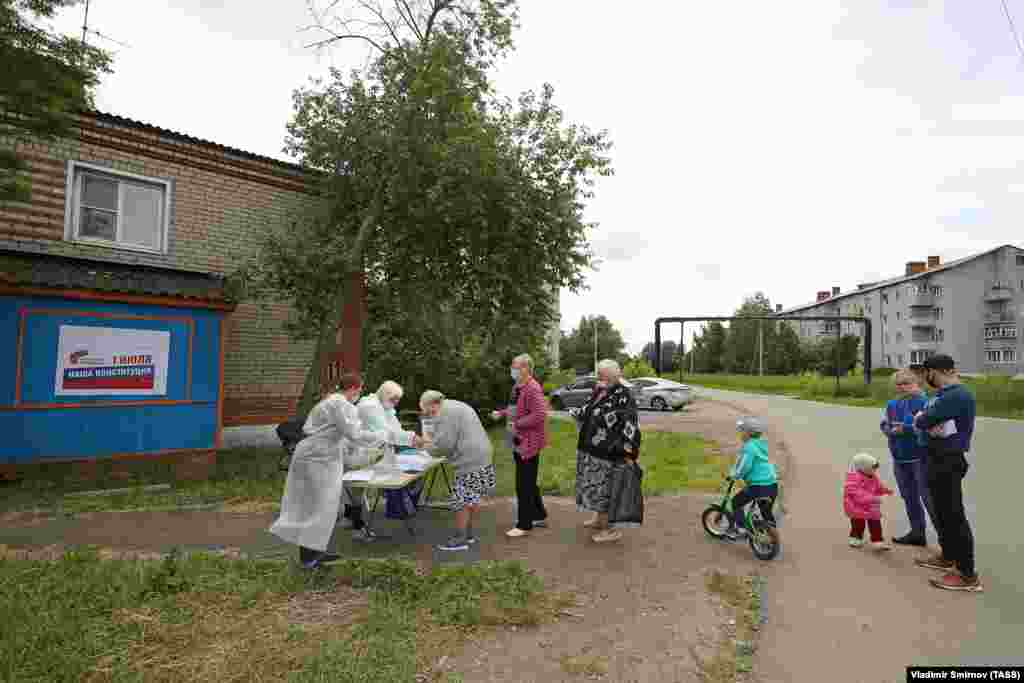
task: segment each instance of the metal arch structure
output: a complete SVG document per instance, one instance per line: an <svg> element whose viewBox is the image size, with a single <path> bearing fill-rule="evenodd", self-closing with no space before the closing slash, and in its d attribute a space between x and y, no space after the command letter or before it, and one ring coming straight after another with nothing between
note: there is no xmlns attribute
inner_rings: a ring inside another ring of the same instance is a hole
<svg viewBox="0 0 1024 683"><path fill-rule="evenodd" d="M655 320L655 372L660 376L662 368L661 347L661 335L660 328L663 323L680 323L682 328L680 338L684 339L685 324L689 322L731 322L737 320L753 321L757 320L775 322L779 321L822 322L852 322L859 323L863 326L864 336L864 383L870 385L872 378L872 323L869 318L854 316L813 316L811 317L775 315L771 316L748 316L660 317ZM836 325L836 336L837 342L841 336L841 325Z"/></svg>

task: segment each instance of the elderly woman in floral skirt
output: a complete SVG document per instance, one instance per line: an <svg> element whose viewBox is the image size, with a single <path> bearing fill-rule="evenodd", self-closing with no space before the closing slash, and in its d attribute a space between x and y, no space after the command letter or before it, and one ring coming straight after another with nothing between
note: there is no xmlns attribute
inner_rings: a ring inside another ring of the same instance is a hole
<svg viewBox="0 0 1024 683"><path fill-rule="evenodd" d="M639 457L641 438L635 401L629 389L621 383L621 369L614 360L602 360L597 367L598 380L593 394L585 405L570 411L580 426L577 453L576 499L578 508L593 513L593 517L583 524L597 532L592 538L597 543L613 542L621 539L621 531L609 527L608 520L613 474L618 469L626 467Z"/></svg>

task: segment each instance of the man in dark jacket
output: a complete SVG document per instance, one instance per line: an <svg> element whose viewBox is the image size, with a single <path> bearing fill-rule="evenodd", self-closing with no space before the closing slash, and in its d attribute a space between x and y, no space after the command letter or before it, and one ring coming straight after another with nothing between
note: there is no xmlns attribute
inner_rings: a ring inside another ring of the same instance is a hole
<svg viewBox="0 0 1024 683"><path fill-rule="evenodd" d="M975 423L976 405L974 396L959 382L954 361L949 355L939 354L929 358L923 363L928 384L938 391L934 399L930 400L925 410L915 416L915 426L928 432L928 458L927 473L928 487L936 513L942 553L931 558L916 560L919 566L946 571L944 578L931 580L932 585L947 590L980 592L982 588L975 569L973 534L964 508L962 482L968 470L968 463L965 456L969 452Z"/></svg>

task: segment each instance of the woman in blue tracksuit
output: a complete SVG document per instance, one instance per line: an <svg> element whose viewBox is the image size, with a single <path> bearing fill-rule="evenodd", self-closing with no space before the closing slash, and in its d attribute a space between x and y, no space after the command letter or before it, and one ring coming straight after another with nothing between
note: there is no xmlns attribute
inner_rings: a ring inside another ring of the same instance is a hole
<svg viewBox="0 0 1024 683"><path fill-rule="evenodd" d="M774 523L772 508L778 495L778 483L776 467L769 461L769 450L767 441L763 436L765 429L760 419L749 416L737 420L737 429L742 446L737 461L730 475L731 479L740 479L747 483L746 487L732 498L733 519L728 538L737 539L746 534L744 508L755 499L766 498L771 500L771 505L763 505L761 512L765 519Z"/></svg>

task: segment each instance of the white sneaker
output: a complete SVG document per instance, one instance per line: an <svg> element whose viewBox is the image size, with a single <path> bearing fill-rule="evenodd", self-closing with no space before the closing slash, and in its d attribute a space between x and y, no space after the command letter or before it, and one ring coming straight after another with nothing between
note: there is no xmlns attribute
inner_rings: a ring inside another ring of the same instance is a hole
<svg viewBox="0 0 1024 683"><path fill-rule="evenodd" d="M518 528L519 527L514 527L506 532L506 536L512 538L516 538L525 536L529 534L529 532Z"/></svg>
<svg viewBox="0 0 1024 683"><path fill-rule="evenodd" d="M864 543L863 539L859 539L851 537L849 539L849 546L853 548L858 548L863 547Z"/></svg>

